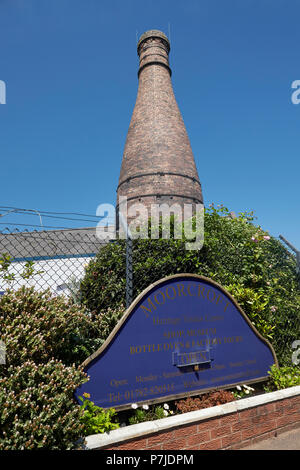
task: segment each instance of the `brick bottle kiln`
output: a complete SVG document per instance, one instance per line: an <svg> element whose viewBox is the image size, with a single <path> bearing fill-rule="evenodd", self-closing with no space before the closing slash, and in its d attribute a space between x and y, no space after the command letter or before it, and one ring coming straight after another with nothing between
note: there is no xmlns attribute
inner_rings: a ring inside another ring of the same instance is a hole
<svg viewBox="0 0 300 470"><path fill-rule="evenodd" d="M174 95L171 79L171 72L169 61L170 42L165 34L157 30L151 30L144 33L140 38L137 45L137 50L140 61L138 73L139 83L137 97L128 132L124 150L117 192L117 213L119 209L120 196L126 196L128 209L134 204L141 203L146 206L150 217L150 209L152 204L167 204L171 206L176 204L183 208L185 204L192 204L193 212L197 204L203 204L202 190L190 143L183 120Z"/></svg>

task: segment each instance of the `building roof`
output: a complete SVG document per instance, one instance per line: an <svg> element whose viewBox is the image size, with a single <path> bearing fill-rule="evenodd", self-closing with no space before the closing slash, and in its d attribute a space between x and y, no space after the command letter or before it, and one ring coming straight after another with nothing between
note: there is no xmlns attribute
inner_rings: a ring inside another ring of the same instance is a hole
<svg viewBox="0 0 300 470"><path fill-rule="evenodd" d="M87 228L81 228L58 230L24 232L4 233L0 233L0 254L7 253L16 261L20 261L26 259L30 259L34 260L51 258L68 257L91 256L96 254L99 250L106 242L96 237L96 227L89 227Z"/></svg>

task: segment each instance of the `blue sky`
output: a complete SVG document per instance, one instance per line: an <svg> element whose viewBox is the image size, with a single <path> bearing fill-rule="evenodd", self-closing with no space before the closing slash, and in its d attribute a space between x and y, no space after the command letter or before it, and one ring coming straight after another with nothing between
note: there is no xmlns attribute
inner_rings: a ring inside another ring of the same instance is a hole
<svg viewBox="0 0 300 470"><path fill-rule="evenodd" d="M159 29L168 34L170 24L171 40L170 60L174 90L190 139L203 189L205 204L223 204L235 212L254 210L260 225L274 236L283 235L300 249L299 210L299 183L300 105L291 104L292 82L300 78L299 59L300 30L299 26L300 2L296 0L190 0L183 1L165 0L142 1L131 0L0 0L0 79L6 83L6 104L0 106L1 206L18 207L43 211L83 213L95 215L99 203L114 203L124 145L138 87L137 71L136 36L149 29ZM37 215L31 216L11 213L0 219L1 226L25 223L40 224ZM71 227L92 225L85 221L72 221L43 218L44 225Z"/></svg>

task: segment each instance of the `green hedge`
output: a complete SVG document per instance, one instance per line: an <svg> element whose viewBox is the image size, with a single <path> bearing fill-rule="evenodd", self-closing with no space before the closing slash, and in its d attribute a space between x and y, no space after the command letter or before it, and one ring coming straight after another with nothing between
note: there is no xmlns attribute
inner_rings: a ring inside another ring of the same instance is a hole
<svg viewBox="0 0 300 470"><path fill-rule="evenodd" d="M77 448L76 442L83 436L83 426L80 422L80 407L74 403L73 391L82 383L86 381L85 374L74 366L67 367L61 362L53 359L46 363L37 365L32 361L27 361L19 366L10 366L6 371L6 376L0 379L0 450L21 450L38 449L65 450Z"/></svg>
<svg viewBox="0 0 300 470"><path fill-rule="evenodd" d="M50 291L37 292L32 288L23 288L8 292L0 298L0 338L6 346L6 364L0 365L0 450L43 449L60 450L77 448L79 439L86 434L81 419L82 411L73 396L75 389L88 379L80 368L81 362L101 345L108 328L112 328L118 317L118 313L109 311L108 322L103 314L93 318L91 314L71 301L61 296L54 297Z"/></svg>

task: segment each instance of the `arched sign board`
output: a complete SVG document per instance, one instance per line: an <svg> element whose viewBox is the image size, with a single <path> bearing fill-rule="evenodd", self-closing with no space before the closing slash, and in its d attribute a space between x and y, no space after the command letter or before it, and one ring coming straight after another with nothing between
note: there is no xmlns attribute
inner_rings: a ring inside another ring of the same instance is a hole
<svg viewBox="0 0 300 470"><path fill-rule="evenodd" d="M77 389L76 396L88 393L95 404L104 408L113 407L117 409L129 408L132 403L154 403L197 394L220 388L229 388L239 384L247 384L267 379L270 368L277 361L272 346L257 331L232 297L219 285L210 279L190 274L181 274L165 278L149 286L131 305L101 348L84 362L84 369L90 380Z"/></svg>

